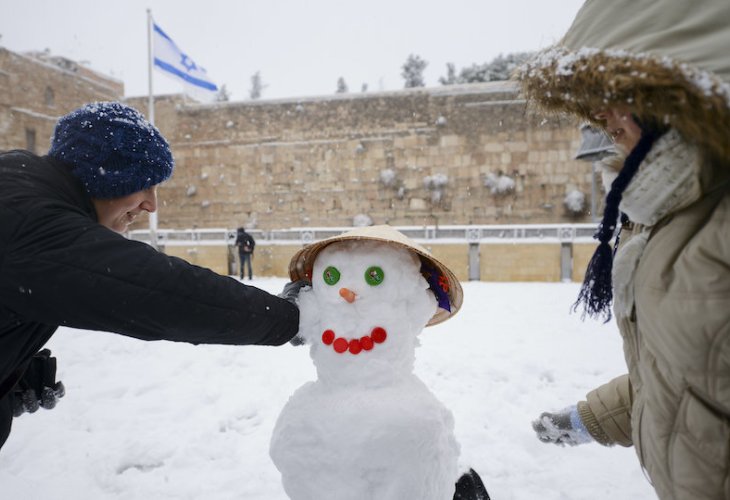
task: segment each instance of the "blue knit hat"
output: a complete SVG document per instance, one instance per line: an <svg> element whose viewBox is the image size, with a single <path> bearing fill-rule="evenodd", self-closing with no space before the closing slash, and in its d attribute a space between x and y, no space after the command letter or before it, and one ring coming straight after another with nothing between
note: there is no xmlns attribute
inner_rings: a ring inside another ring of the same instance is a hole
<svg viewBox="0 0 730 500"><path fill-rule="evenodd" d="M70 165L74 176L81 180L91 197L103 199L125 196L148 188L162 182L171 176L174 163L168 143L156 128L152 125L136 110L118 102L99 102L86 105L62 117L57 123L48 155Z"/></svg>

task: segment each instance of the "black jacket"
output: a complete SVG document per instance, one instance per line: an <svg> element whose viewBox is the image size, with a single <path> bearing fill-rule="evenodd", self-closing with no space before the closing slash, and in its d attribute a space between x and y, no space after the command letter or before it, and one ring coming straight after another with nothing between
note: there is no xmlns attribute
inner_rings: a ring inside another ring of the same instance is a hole
<svg viewBox="0 0 730 500"><path fill-rule="evenodd" d="M253 237L248 233L246 231L238 230L237 233L235 244L237 246L239 253L250 254L254 252L255 245L255 241Z"/></svg>
<svg viewBox="0 0 730 500"><path fill-rule="evenodd" d="M47 341L60 325L83 329L113 332L145 340L167 340L193 343L282 345L297 333L299 316L296 306L266 292L158 252L146 244L129 240L97 223L93 204L83 187L62 163L23 151L0 153L0 413L7 405L1 404L22 374L29 360ZM0 415L0 447L8 435L3 431L6 415Z"/></svg>

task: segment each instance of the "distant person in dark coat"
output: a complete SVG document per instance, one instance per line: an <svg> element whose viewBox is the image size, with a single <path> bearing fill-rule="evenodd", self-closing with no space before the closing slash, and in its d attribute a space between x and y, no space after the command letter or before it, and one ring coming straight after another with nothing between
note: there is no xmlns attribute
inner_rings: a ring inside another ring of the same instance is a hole
<svg viewBox="0 0 730 500"><path fill-rule="evenodd" d="M244 264L247 265L249 280L252 280L252 259L255 246L255 240L249 233L248 234L242 226L237 229L237 234L235 244L238 250L239 260L239 269L240 279L242 280L244 276Z"/></svg>
<svg viewBox="0 0 730 500"><path fill-rule="evenodd" d="M38 352L60 326L111 332L146 340L170 340L196 344L263 345L283 345L293 338L298 331L299 313L292 297L299 289L288 285L283 299L174 257L165 256L146 244L129 240L120 234L140 213L156 211L156 186L172 174L173 160L168 144L156 128L147 122L138 111L118 103L97 103L83 107L59 119L48 155L42 158L26 151L12 151L0 154L0 447L9 435L13 416L35 411L39 406L50 409L63 394L63 386L55 381L55 360L47 350Z"/></svg>

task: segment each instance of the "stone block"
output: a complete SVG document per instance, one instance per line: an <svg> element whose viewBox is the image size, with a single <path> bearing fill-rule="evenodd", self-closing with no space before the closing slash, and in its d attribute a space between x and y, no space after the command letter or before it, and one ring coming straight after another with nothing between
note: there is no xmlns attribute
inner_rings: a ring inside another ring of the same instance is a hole
<svg viewBox="0 0 730 500"><path fill-rule="evenodd" d="M528 152L528 143L524 141L519 142L509 142L505 143L505 147L508 151L513 152Z"/></svg>
<svg viewBox="0 0 730 500"><path fill-rule="evenodd" d="M440 138L440 146L445 147L455 146L459 146L462 142L461 137L454 135L445 135Z"/></svg>
<svg viewBox="0 0 730 500"><path fill-rule="evenodd" d="M482 148L485 152L494 153L500 153L504 151L505 147L503 143L491 142L484 144Z"/></svg>
<svg viewBox="0 0 730 500"><path fill-rule="evenodd" d="M411 210L422 211L427 209L428 208L428 204L424 199L418 198L411 198L409 202L409 209Z"/></svg>

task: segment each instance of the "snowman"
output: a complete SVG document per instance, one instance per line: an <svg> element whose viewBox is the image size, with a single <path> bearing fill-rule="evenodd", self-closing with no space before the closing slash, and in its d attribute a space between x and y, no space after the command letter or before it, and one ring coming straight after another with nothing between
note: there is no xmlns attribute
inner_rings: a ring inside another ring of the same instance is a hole
<svg viewBox="0 0 730 500"><path fill-rule="evenodd" d="M313 284L299 294L300 320L299 334L310 347L310 354L316 367L317 379L302 386L292 395L280 414L271 439L270 456L281 473L284 490L293 500L450 500L454 494L459 446L454 436L452 415L414 373L415 351L421 329L445 320L459 309L462 299L461 288L453 273L423 248L389 226L372 226L354 230L304 248L293 257L290 267L292 280L307 279Z"/></svg>

